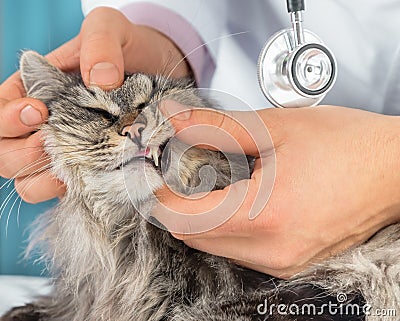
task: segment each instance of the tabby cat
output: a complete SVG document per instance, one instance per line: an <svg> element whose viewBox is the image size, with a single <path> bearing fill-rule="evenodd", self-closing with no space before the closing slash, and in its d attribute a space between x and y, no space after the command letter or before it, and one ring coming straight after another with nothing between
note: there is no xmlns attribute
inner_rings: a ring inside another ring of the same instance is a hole
<svg viewBox="0 0 400 321"><path fill-rule="evenodd" d="M188 147L173 138L174 130L157 108L157 103L166 97L188 105L202 107L213 107L208 100L201 96L190 80L174 80L139 73L127 76L121 88L107 92L94 88L86 88L79 75L65 73L50 64L41 56L33 52L25 52L21 59L21 75L28 96L42 100L49 108L49 120L42 127L45 149L51 159L51 172L67 185L67 193L55 208L40 217L30 247L38 248L53 277L53 292L47 297L41 297L26 306L13 308L0 321L18 320L23 321L97 321L101 320L122 321L207 321L304 320L364 320L366 310L350 313L332 313L323 307L328 303L344 303L336 296L341 293L348 295L345 304L353 304L362 307L366 302L374 308L400 308L400 246L398 225L388 227L365 244L316 266L288 281L284 281L238 266L227 259L200 252L171 237L168 232L149 223L152 204L155 200L153 193L165 183L159 169L162 165L175 190L185 192L203 183L198 171L205 165L212 165L217 176L214 189L222 188L235 181L248 178L251 167L251 160L243 166L238 162L231 171L226 157L219 152ZM278 304L316 305L317 311L277 311ZM367 316L371 321L385 319ZM173 161L179 155L180 162Z"/></svg>

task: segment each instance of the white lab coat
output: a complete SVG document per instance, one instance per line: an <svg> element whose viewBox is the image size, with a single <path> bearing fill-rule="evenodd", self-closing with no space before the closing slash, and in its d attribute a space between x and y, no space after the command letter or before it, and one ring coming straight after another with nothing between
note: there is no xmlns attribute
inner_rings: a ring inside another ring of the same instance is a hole
<svg viewBox="0 0 400 321"><path fill-rule="evenodd" d="M400 114L400 0L306 0L305 27L318 35L334 53L338 62L338 78L335 86L321 104L332 104L359 108L387 114ZM265 41L279 30L290 26L290 19L286 9L286 0L149 0L148 2L169 8L184 17L193 25L207 45L210 53L216 64L216 68L211 79L205 81L199 85L224 91L238 97L254 108L264 108L270 106L259 89L256 66L258 55ZM133 0L82 0L84 13L88 13L94 7L102 5L121 7L129 3L140 2Z"/></svg>

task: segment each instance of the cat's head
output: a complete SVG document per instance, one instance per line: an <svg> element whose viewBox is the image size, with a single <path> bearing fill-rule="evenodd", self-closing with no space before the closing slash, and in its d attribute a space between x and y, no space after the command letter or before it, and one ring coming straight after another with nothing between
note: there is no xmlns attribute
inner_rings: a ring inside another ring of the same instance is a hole
<svg viewBox="0 0 400 321"><path fill-rule="evenodd" d="M75 193L81 193L121 203L127 200L126 188L130 189L130 197L135 201L146 200L152 192L165 184L160 172L161 156L165 144L174 134L174 130L158 109L158 103L165 98L172 99L195 106L203 106L206 102L196 95L195 89L189 81L171 81L158 76L151 76L138 73L127 77L120 88L106 92L96 87L86 88L78 74L68 74L49 64L45 58L34 52L28 51L22 55L20 63L21 76L28 96L39 99L45 103L49 110L48 122L42 126L45 149L50 156L52 170L58 178L65 182L68 188L75 189ZM201 156L189 155L186 163L189 168L193 164L193 170ZM186 180L196 175L189 169Z"/></svg>

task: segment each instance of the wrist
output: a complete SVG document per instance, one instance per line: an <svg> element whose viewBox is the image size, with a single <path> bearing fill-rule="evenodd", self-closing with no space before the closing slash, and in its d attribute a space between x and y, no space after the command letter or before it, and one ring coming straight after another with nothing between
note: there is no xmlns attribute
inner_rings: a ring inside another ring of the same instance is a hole
<svg viewBox="0 0 400 321"><path fill-rule="evenodd" d="M381 139L377 147L378 151L381 150L380 159L381 164L377 167L381 169L382 191L378 193L385 193L386 207L388 218L392 220L392 222L400 222L400 165L399 167L400 159L400 117L396 116L381 116L382 121L380 127L382 131Z"/></svg>
<svg viewBox="0 0 400 321"><path fill-rule="evenodd" d="M389 134L388 134L392 157L390 166L391 166L392 171L394 179L393 194L393 201L395 205L395 209L396 213L395 214L397 221L400 221L400 116L387 116L390 123L388 128Z"/></svg>

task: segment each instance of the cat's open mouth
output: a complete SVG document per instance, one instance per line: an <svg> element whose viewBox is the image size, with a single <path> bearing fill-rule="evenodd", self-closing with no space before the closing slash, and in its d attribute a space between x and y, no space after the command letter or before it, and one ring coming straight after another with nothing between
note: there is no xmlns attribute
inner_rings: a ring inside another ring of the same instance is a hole
<svg viewBox="0 0 400 321"><path fill-rule="evenodd" d="M159 159L162 153L160 147L156 147L152 146L153 147L148 147L143 150L139 151L132 159L133 160L138 160L138 159L147 161L148 159L155 167L159 167Z"/></svg>
<svg viewBox="0 0 400 321"><path fill-rule="evenodd" d="M116 169L119 170L128 164L132 162L145 162L151 164L155 169L160 170L162 160L166 160L163 165L163 170L167 170L169 166L169 157L162 157L164 151L169 149L167 147L167 141L159 146L150 146L138 152L131 158L120 164Z"/></svg>

